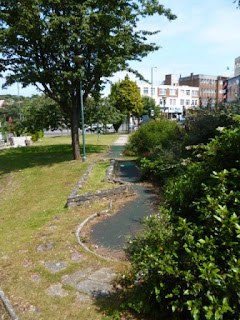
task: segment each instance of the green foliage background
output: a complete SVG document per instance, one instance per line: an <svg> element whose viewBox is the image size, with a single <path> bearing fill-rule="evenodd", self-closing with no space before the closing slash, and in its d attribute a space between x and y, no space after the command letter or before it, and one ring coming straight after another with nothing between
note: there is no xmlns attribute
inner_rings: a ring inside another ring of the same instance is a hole
<svg viewBox="0 0 240 320"><path fill-rule="evenodd" d="M158 214L148 217L145 221L144 231L134 240L127 250L132 267L131 272L123 277L123 282L126 287L130 288L127 295L125 307L131 308L140 313L150 315L152 319L170 319L183 320L187 319L234 320L239 319L240 309L240 256L239 252L240 224L239 219L240 207L240 129L239 120L226 118L225 122L230 128L218 128L217 136L207 143L189 147L191 155L188 159L180 160L178 176L169 177L164 189L164 195L165 203L161 206ZM214 129L218 121L212 121ZM199 133L197 129L196 134L199 138ZM191 135L195 134L192 128Z"/></svg>

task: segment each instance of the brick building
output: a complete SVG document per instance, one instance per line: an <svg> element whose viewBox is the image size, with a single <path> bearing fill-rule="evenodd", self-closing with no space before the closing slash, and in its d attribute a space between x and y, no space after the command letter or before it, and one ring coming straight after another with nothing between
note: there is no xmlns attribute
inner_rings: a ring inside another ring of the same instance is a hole
<svg viewBox="0 0 240 320"><path fill-rule="evenodd" d="M199 99L203 106L207 105L209 101L212 104L222 101L222 95L223 81L227 79L227 77L223 76L213 76L201 74L195 75L192 73L187 77L181 77L180 75L179 81L179 85L181 86L186 85L199 88Z"/></svg>
<svg viewBox="0 0 240 320"><path fill-rule="evenodd" d="M165 77L165 81L169 84L158 85L144 84L138 84L141 96L147 96L152 97L155 101L156 105L158 105L163 114L166 114L168 118L172 119L176 118L184 113L184 111L190 108L194 108L199 105L199 88L195 87L185 86L179 86L177 80L178 80L175 75L171 75L172 77L169 75Z"/></svg>

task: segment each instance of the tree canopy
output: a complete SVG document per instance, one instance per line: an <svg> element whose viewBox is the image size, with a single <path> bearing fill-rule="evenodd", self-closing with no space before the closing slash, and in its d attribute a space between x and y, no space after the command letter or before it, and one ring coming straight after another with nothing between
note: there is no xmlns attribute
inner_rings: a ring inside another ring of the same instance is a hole
<svg viewBox="0 0 240 320"><path fill-rule="evenodd" d="M18 82L25 86L32 84L36 86L48 96L58 103L70 120L72 136L73 155L75 159L80 159L80 152L78 131L80 115L79 80L81 76L83 81L84 101L88 95L97 96L104 85L104 79L111 76L116 72L122 70L130 70L141 76L129 67L129 62L133 60L139 61L149 53L160 48L154 43L148 43L147 36L154 34L159 31L152 32L137 29L139 19L156 14L166 16L170 21L177 17L156 0L142 0L131 2L124 0L90 0L86 1L72 0L67 1L63 0L1 0L0 7L0 71L7 73L5 86ZM73 62L73 57L80 54L86 58L80 66Z"/></svg>
<svg viewBox="0 0 240 320"><path fill-rule="evenodd" d="M106 128L108 123L109 124L113 124L116 131L117 131L116 127L119 123L119 127L125 118L125 117L119 110L115 108L109 98L101 98L96 101L96 100L91 97L90 97L86 99L85 107L85 120L88 125L93 125L91 124L97 123L102 124L104 128Z"/></svg>
<svg viewBox="0 0 240 320"><path fill-rule="evenodd" d="M143 96L142 99L143 104L143 108L142 115L151 115L151 112L153 109L154 113L154 118L156 118L158 117L160 113L160 109L159 106L156 105L155 100L150 97L146 96Z"/></svg>
<svg viewBox="0 0 240 320"><path fill-rule="evenodd" d="M139 89L136 83L136 82L130 80L127 74L125 78L125 79L116 83L111 87L111 91L110 98L117 109L127 116L127 121L129 122L130 115L132 114L139 117L142 113L143 109L143 104Z"/></svg>

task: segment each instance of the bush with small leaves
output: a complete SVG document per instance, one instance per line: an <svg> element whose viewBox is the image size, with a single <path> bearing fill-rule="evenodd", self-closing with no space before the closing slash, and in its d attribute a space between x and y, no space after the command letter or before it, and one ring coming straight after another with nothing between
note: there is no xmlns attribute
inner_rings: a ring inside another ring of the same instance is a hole
<svg viewBox="0 0 240 320"><path fill-rule="evenodd" d="M125 282L131 292L127 306L142 314L150 314L152 319L195 320L238 320L240 312L240 253L239 249L240 235L240 223L239 219L240 207L240 127L233 129L221 129L221 134L206 145L196 147L197 154L201 155L187 165L184 173L169 183L166 192L166 204L160 208L160 213L145 220L145 227L142 233L135 239L127 250L132 266L131 276L125 277Z"/></svg>

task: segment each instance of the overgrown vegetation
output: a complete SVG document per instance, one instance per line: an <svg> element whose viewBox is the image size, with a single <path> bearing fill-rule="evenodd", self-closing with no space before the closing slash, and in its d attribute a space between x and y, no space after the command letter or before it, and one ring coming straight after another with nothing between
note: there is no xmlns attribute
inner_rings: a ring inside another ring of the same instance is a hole
<svg viewBox="0 0 240 320"><path fill-rule="evenodd" d="M192 159L196 156L194 150L191 146L195 144L206 143L221 132L217 129L224 127L228 128L236 126L237 122L233 115L240 114L240 105L237 103L230 106L217 105L213 108L207 109L198 108L192 111L189 111L184 126L178 124L178 122L172 121L166 119L158 121L152 121L145 125L141 126L137 132L132 135L126 148L125 153L128 155L137 155L139 158L139 164L141 168L143 178L152 178L161 184L172 176L175 176L185 171L185 166L189 160L188 158Z"/></svg>
<svg viewBox="0 0 240 320"><path fill-rule="evenodd" d="M194 129L196 134L195 141L208 143L188 147L189 158L178 162L179 171L177 176L169 178L164 189L165 204L160 207L159 213L146 219L144 231L135 239L127 250L132 266L131 273L124 275L124 284L128 289L126 306L142 314L148 314L153 319L186 319L235 320L239 319L240 309L239 293L240 289L240 262L239 249L240 227L239 219L240 207L240 128L239 121L230 117L231 111L224 110L224 115L213 110L212 115L213 121L208 121L212 126L207 139L207 134L201 139L200 130L201 126L195 125L197 121L204 123L203 118L207 119L211 110L203 111L200 118L197 118L193 125L186 135L191 131L191 140L194 136ZM190 141L190 136L186 136L180 142L184 146L185 141ZM221 127L215 131L220 122L228 128ZM211 136L214 132L218 133L215 139ZM207 131L210 127L202 125Z"/></svg>

